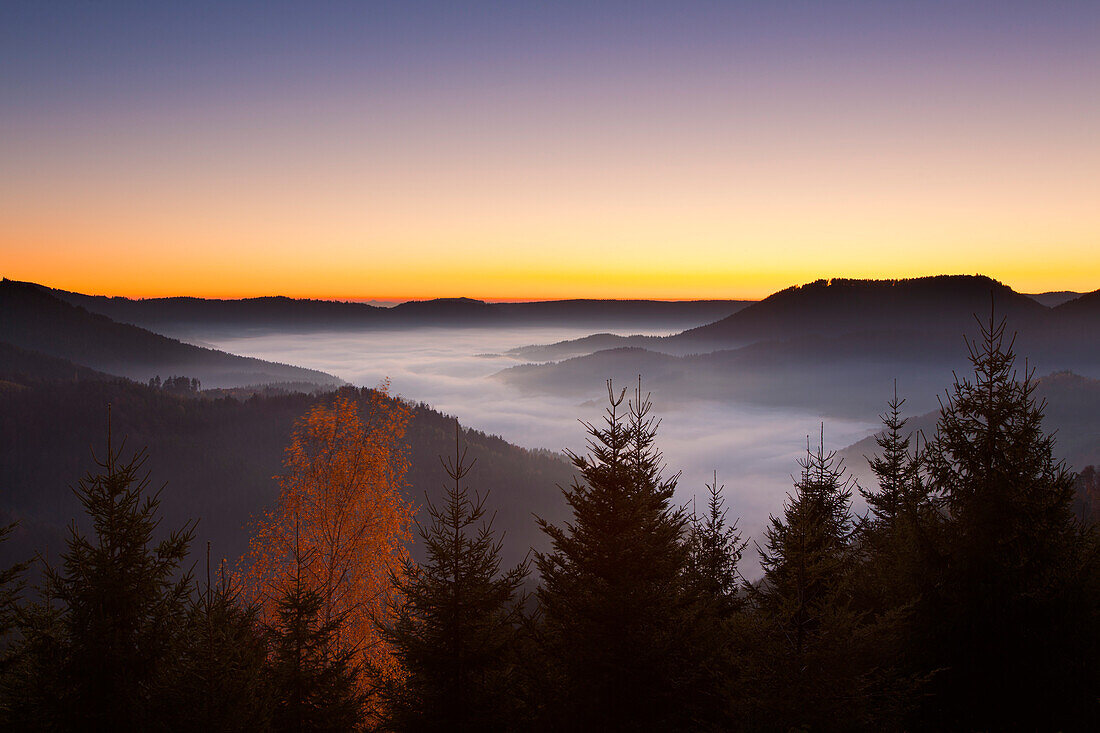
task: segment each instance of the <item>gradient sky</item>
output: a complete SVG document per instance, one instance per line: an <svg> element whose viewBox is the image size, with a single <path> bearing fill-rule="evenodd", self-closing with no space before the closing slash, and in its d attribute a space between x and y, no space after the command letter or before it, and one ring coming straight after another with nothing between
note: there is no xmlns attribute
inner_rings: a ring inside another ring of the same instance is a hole
<svg viewBox="0 0 1100 733"><path fill-rule="evenodd" d="M0 275L86 292L140 296L179 294L231 297L266 294L340 298L467 296L499 298L604 297L709 298L759 297L788 285L824 277L901 277L945 272L990 274L1023 291L1100 289L1100 3L820 3L548 3L0 2Z"/></svg>

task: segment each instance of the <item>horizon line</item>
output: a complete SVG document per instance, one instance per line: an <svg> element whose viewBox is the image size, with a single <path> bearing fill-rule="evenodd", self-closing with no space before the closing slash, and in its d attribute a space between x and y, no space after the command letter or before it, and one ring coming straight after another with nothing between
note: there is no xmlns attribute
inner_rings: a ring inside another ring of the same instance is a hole
<svg viewBox="0 0 1100 733"><path fill-rule="evenodd" d="M661 297L655 296L633 297L553 296L547 297L505 296L439 295L398 296L394 295L332 295L298 294L271 292L263 294L211 294L201 295L181 293L162 295L141 295L116 292L112 293L73 289L47 284L43 282L0 275L1 279L29 283L53 290L60 290L90 297L123 298L136 301L187 298L206 300L236 301L269 298L367 304L376 304L380 307L390 307L412 302L424 302L440 300L468 300L494 304L542 303L572 301L695 303L702 302L758 302L791 287L801 287L820 281L846 280L897 281L935 277L977 276L988 277L1022 295L1035 296L1069 293L1084 294L1095 291L1060 288L1035 292L1018 290L1000 279L979 273L940 273L935 275L884 278L826 277L790 284L760 296L702 297Z"/></svg>

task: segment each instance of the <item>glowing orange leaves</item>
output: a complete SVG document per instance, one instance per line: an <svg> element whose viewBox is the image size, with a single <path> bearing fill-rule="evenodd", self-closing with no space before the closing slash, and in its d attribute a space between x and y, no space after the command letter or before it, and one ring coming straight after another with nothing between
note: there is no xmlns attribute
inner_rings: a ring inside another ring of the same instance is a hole
<svg viewBox="0 0 1100 733"><path fill-rule="evenodd" d="M273 618L275 603L295 577L295 531L309 585L323 596L322 621L343 617L337 642L343 647L355 649L360 661L388 674L395 669L391 654L375 630L374 619L385 613L391 590L390 573L400 571L414 509L402 494L403 478L407 467L406 448L402 441L409 416L408 408L387 396L384 387L377 391L341 390L330 405L317 405L298 421L284 460L285 474L279 477L281 492L276 508L256 524L245 564L245 585L260 604L267 621Z"/></svg>

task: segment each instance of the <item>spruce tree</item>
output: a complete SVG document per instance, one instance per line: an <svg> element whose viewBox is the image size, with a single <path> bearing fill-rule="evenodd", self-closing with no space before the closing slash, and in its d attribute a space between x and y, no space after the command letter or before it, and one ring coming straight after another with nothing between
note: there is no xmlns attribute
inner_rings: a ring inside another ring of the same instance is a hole
<svg viewBox="0 0 1100 733"><path fill-rule="evenodd" d="M73 729L73 716L69 706L73 692L66 674L68 639L62 609L56 605L48 590L43 588L44 597L19 609L18 618L19 637L9 658L10 665L0 680L0 729L26 731L56 731Z"/></svg>
<svg viewBox="0 0 1100 733"><path fill-rule="evenodd" d="M21 562L0 571L0 675L4 674L8 661L9 645L11 640L8 636L15 630L17 623L19 602L24 586L23 575L29 564L25 562ZM0 544L7 541L16 528L16 523L0 527Z"/></svg>
<svg viewBox="0 0 1100 733"><path fill-rule="evenodd" d="M18 685L13 674L16 658L12 648L14 640L12 636L19 624L19 603L24 586L23 574L29 565L25 562L0 570L0 728L7 727L9 723L12 698L17 692ZM6 542L17 525L11 524L0 528L0 543Z"/></svg>
<svg viewBox="0 0 1100 733"><path fill-rule="evenodd" d="M459 435L456 421L456 454L453 462L443 463L446 474L454 483L443 506L426 503L431 523L417 527L427 555L422 565L406 558L403 571L392 578L401 598L392 623L384 627L384 634L405 672L404 680L388 680L383 692L384 729L398 731L494 731L523 728L517 695L517 637L521 624L519 592L529 572L526 562L501 574L500 559L502 540L495 538L491 518L485 522L484 496L471 498L463 480L474 465L466 462L466 451L459 452Z"/></svg>
<svg viewBox="0 0 1100 733"><path fill-rule="evenodd" d="M193 596L188 613L185 632L174 662L160 682L166 691L164 707L158 711L159 729L181 731L257 731L271 729L273 703L267 665L268 637L260 622L258 608L243 601L240 590L228 574L223 560L215 583L211 579L208 543L205 587Z"/></svg>
<svg viewBox="0 0 1100 733"><path fill-rule="evenodd" d="M887 411L880 417L885 429L874 438L881 452L867 461L878 482L878 489L861 489L861 493L866 501L876 523L883 525L892 525L902 510L904 500L917 476L917 464L910 452L911 434L903 434L908 419L901 417L901 407L906 400L897 397L897 385L895 380L893 398L888 402Z"/></svg>
<svg viewBox="0 0 1100 733"><path fill-rule="evenodd" d="M1007 727L1043 728L1079 724L1080 716L1097 714L1094 662L1079 659L1080 644L1094 632L1082 614L1089 611L1081 594L1081 538L1072 515L1073 477L1062 463L1054 459L1054 438L1042 430L1044 404L1036 399L1034 370L1016 371L1012 340L1005 340L1006 323L991 316L976 341L967 341L974 379L956 379L925 455L932 488L941 495L949 519L946 573L939 649L947 671L941 676L937 708L943 712L942 725L995 729Z"/></svg>
<svg viewBox="0 0 1100 733"><path fill-rule="evenodd" d="M76 492L91 522L93 534L87 537L73 523L60 568L45 566L44 603L29 610L23 632L24 683L53 691L57 697L49 701L27 699L27 704L50 706L36 712L42 716L33 726L127 731L149 729L162 692L156 681L174 661L173 653L186 620L186 603L192 587L191 574L181 570L193 532L189 525L154 543L158 522L159 495L148 492L149 475L143 472L145 451L138 451L127 462L120 461L123 448L113 449L109 423L107 450L98 472L80 479Z"/></svg>
<svg viewBox="0 0 1100 733"><path fill-rule="evenodd" d="M850 505L854 482L846 473L835 452L824 452L823 439L816 451L807 450L806 457L800 461L801 474L787 500L782 517L772 517L764 533L765 543L759 554L765 577L751 590L760 638L754 673L756 690L748 711L750 728L785 730L803 727L828 730L856 728L866 711L864 682L860 677L858 657L861 629L860 615L851 607L848 584L855 557L853 543L855 524Z"/></svg>
<svg viewBox="0 0 1100 733"><path fill-rule="evenodd" d="M699 730L730 730L738 722L734 712L745 693L743 681L747 618L741 613L745 604L742 576L737 568L747 543L738 530L736 521L728 522L723 493L725 487L718 484L716 471L713 482L706 485L707 497L705 512L702 516L692 510L686 539L689 549L687 579L692 602L691 608L693 633L690 654L698 672L691 694L693 722Z"/></svg>
<svg viewBox="0 0 1100 733"><path fill-rule="evenodd" d="M724 486L718 484L716 471L713 482L706 485L707 500L705 512L701 517L693 511L690 520L688 532L689 560L689 578L702 600L713 604L719 617L728 618L741 604L740 588L743 582L737 567L747 543L738 530L736 521L729 523L726 518L728 512L723 497Z"/></svg>
<svg viewBox="0 0 1100 733"><path fill-rule="evenodd" d="M943 554L943 517L924 475L918 436L904 431L908 421L900 415L905 400L897 397L896 382L894 394L881 418L884 428L875 438L881 452L867 460L877 480L877 488L860 489L870 513L860 521L855 538L859 562L853 573L852 587L855 607L866 613L867 631L876 637L879 682L889 689L889 696L877 704L890 706L899 720L911 717L936 670L929 634L941 620L937 600ZM919 719L910 722L920 727Z"/></svg>
<svg viewBox="0 0 1100 733"><path fill-rule="evenodd" d="M671 730L692 728L691 689L699 673L691 658L691 594L686 590L687 546L683 539L688 524L684 513L671 503L678 475L663 477L661 455L654 444L658 422L650 416L651 402L639 389L624 410L625 390L616 395L608 382L609 403L602 427L587 424L589 455L569 454L580 475L564 493L574 517L561 527L539 520L553 548L535 559L543 580L538 592L543 621L540 633L556 696L548 702L546 726L554 729L617 730Z"/></svg>
<svg viewBox="0 0 1100 733"><path fill-rule="evenodd" d="M364 726L367 699L359 684L360 669L356 663L355 649L338 644L341 616L337 615L327 620L323 616L324 598L320 592L307 584L303 570L310 560L296 543L295 554L295 575L282 596L277 599L275 621L268 630L271 640L268 672L274 698L273 730L290 733L329 731L334 732L361 730Z"/></svg>
<svg viewBox="0 0 1100 733"><path fill-rule="evenodd" d="M906 400L898 398L895 385L895 393L881 419L885 429L875 437L881 452L867 460L877 480L877 488L860 489L871 513L861 524L859 538L867 564L865 568L872 590L876 613L915 604L919 598L933 592L934 568L941 562L943 521L938 502L925 476L919 442L911 450L911 442L921 436L903 432L908 419L901 417L901 407Z"/></svg>

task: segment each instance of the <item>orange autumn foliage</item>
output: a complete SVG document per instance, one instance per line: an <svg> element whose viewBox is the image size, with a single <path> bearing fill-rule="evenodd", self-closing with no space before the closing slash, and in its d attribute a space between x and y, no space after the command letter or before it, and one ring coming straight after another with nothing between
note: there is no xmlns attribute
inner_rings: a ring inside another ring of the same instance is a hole
<svg viewBox="0 0 1100 733"><path fill-rule="evenodd" d="M414 509L402 494L407 463L407 447L402 441L409 416L408 407L387 397L385 384L380 390L366 393L366 404L361 406L345 393L338 393L332 405L317 405L298 421L284 460L285 473L277 478L282 488L276 507L256 523L244 565L243 585L260 605L265 620L274 621L276 601L294 581L296 564L296 540L305 559L304 575L323 598L322 621L343 617L336 643L356 650L360 661L387 675L398 673L389 649L379 636L375 621L386 614L392 592L390 572L400 573Z"/></svg>

